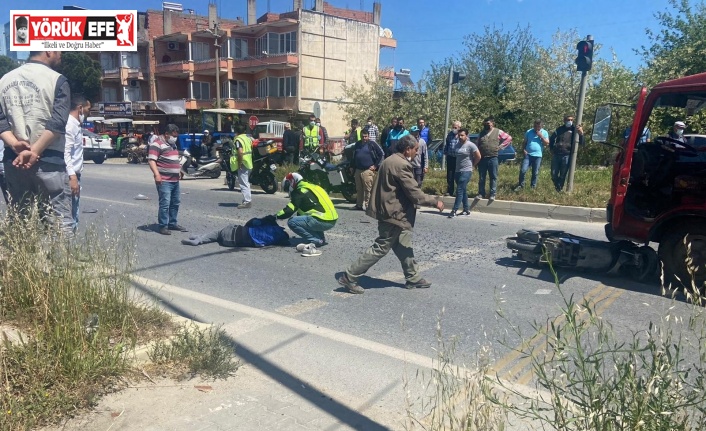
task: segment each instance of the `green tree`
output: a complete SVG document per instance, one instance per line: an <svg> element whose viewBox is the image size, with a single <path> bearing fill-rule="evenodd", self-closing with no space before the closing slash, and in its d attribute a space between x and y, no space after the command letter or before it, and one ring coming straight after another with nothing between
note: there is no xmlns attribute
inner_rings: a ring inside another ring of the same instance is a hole
<svg viewBox="0 0 706 431"><path fill-rule="evenodd" d="M80 52L66 52L62 54L62 64L60 72L68 79L72 93L78 93L82 94L90 100L94 102L100 99L101 85L101 78L102 74L100 64L84 53Z"/></svg>
<svg viewBox="0 0 706 431"><path fill-rule="evenodd" d="M653 14L659 25L646 28L646 32L651 43L648 47L642 46L637 52L642 55L646 65L640 70L641 76L647 85L651 86L662 81L699 73L706 71L706 6L702 1L691 8L689 0L669 0L671 9Z"/></svg>
<svg viewBox="0 0 706 431"><path fill-rule="evenodd" d="M9 57L5 56L0 56L0 78L10 71L18 67L18 66L17 62L16 62Z"/></svg>

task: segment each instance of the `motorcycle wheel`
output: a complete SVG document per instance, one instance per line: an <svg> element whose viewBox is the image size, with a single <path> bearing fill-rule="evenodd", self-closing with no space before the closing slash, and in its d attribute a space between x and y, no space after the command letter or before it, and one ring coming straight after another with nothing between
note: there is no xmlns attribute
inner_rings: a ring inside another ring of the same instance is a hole
<svg viewBox="0 0 706 431"><path fill-rule="evenodd" d="M266 176L266 181L261 184L262 189L268 194L273 194L277 191L278 187L278 183L274 175L270 173Z"/></svg>
<svg viewBox="0 0 706 431"><path fill-rule="evenodd" d="M130 163L137 163L135 155L132 153L128 153L127 156L127 162Z"/></svg>
<svg viewBox="0 0 706 431"><path fill-rule="evenodd" d="M231 174L227 174L227 183L228 189L232 191L233 190L235 189L235 176Z"/></svg>
<svg viewBox="0 0 706 431"><path fill-rule="evenodd" d="M212 179L216 179L220 177L221 173L221 171L219 170L215 171L211 171L208 175L208 177Z"/></svg>
<svg viewBox="0 0 706 431"><path fill-rule="evenodd" d="M351 184L347 184L341 189L341 193L346 200L351 203L356 203L357 201L357 192L355 186Z"/></svg>

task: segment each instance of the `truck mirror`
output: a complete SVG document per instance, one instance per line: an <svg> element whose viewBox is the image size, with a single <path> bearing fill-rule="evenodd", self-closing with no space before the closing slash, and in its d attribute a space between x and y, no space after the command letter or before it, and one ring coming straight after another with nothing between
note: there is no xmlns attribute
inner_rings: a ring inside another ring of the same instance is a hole
<svg viewBox="0 0 706 431"><path fill-rule="evenodd" d="M605 143L608 141L608 137L612 113L612 108L608 105L597 107L594 119L594 125L591 140L595 142Z"/></svg>

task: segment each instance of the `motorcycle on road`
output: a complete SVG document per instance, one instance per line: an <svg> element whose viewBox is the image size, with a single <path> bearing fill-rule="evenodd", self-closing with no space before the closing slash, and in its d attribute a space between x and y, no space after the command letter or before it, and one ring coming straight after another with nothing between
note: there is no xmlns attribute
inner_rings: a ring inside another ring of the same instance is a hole
<svg viewBox="0 0 706 431"><path fill-rule="evenodd" d="M305 181L318 185L324 189L327 193L340 193L348 202L355 203L357 199L357 194L355 180L348 158L336 165L328 162L321 156L317 153L305 154L300 155L300 163L299 172Z"/></svg>
<svg viewBox="0 0 706 431"><path fill-rule="evenodd" d="M219 162L218 158L212 158L206 159L202 158L197 161L193 157L188 150L184 150L180 155L179 160L182 172L184 172L184 176L192 178L210 178L212 179L219 178L221 174L221 165ZM194 168L194 163L197 166Z"/></svg>
<svg viewBox="0 0 706 431"><path fill-rule="evenodd" d="M275 154L278 151L276 143L271 140L266 142L258 142L257 145L253 144L253 167L249 176L249 183L260 186L265 193L272 194L276 192L278 188L278 183L274 174L277 168L275 161ZM228 140L223 142L221 147L220 168L226 172L226 183L229 190L234 190L237 182L237 172L231 170L230 161L232 155L235 150L234 142Z"/></svg>

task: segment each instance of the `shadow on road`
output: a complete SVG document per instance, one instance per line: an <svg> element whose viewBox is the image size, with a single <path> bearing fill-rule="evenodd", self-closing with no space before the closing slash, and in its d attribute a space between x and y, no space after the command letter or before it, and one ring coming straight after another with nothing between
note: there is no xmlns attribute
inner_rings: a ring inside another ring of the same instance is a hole
<svg viewBox="0 0 706 431"><path fill-rule="evenodd" d="M635 292L661 296L661 290L659 286L659 279L652 283L642 283L619 276L612 276L601 273L595 273L579 271L575 271L565 268L555 268L560 283L564 283L567 280L573 277L578 277L595 281L607 286L630 291ZM524 277L530 277L538 280L545 281L549 284L555 284L555 279L548 266L540 266L530 265L526 262L512 257L504 257L496 260L496 264L508 268L517 268L517 274Z"/></svg>

